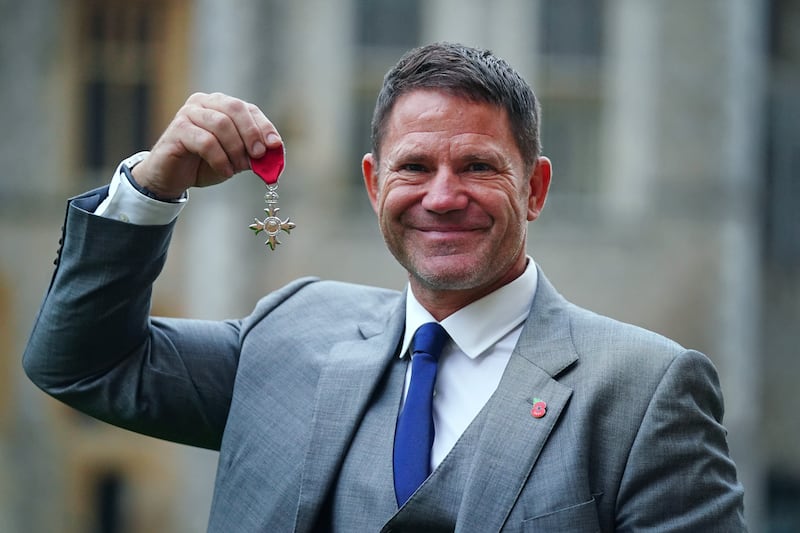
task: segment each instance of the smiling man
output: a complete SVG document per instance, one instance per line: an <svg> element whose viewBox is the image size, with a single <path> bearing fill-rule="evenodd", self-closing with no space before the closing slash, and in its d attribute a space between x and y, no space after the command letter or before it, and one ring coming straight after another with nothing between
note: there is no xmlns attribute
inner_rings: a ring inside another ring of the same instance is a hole
<svg viewBox="0 0 800 533"><path fill-rule="evenodd" d="M527 227L544 208L551 177L551 162L540 154L538 106L532 90L507 63L488 51L441 42L409 51L386 75L372 124L373 150L362 159L365 185L388 249L408 272L408 289L403 292L304 278L265 296L247 318L220 322L149 317L149 291L163 264L173 225L190 187L214 185L250 167L250 160L282 146L279 133L257 106L220 93L192 95L151 151L124 161L108 186L70 200L60 260L24 356L25 371L45 391L93 416L148 435L221 451L208 531L476 532L501 531L743 531L742 490L727 448L717 372L705 356L648 331L594 314L568 303L555 290L525 249Z"/></svg>
<svg viewBox="0 0 800 533"><path fill-rule="evenodd" d="M520 276L525 271L527 222L536 219L545 203L551 176L549 159L536 155L532 164L522 157L534 146L518 146L511 129L507 111L492 103L476 100L476 96L455 94L434 87L415 90L398 98L382 133L381 149L363 157L363 169L367 190L389 250L408 272L413 294L436 319L440 320Z"/></svg>

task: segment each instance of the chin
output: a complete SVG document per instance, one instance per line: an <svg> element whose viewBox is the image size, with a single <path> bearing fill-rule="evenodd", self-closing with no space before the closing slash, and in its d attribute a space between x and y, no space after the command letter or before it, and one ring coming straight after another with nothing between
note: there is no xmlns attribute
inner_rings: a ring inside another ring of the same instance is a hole
<svg viewBox="0 0 800 533"><path fill-rule="evenodd" d="M412 270L414 277L424 285L430 289L435 290L466 290L475 288L486 283L487 274L476 269L465 263L457 264L445 268L441 266L437 268L435 267L419 268Z"/></svg>

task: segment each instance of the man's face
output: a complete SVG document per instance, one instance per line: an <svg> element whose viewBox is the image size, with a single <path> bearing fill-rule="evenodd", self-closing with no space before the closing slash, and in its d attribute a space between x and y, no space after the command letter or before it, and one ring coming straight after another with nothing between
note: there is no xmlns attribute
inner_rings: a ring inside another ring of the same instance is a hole
<svg viewBox="0 0 800 533"><path fill-rule="evenodd" d="M541 157L527 175L505 111L493 105L475 102L436 90L417 90L402 96L396 101L388 121L378 162L373 154L367 154L362 163L366 186L388 248L409 273L413 291L419 299L421 291L441 295L441 291L459 291L468 303L514 279L524 271L527 222L537 218L544 203L550 179L550 163Z"/></svg>

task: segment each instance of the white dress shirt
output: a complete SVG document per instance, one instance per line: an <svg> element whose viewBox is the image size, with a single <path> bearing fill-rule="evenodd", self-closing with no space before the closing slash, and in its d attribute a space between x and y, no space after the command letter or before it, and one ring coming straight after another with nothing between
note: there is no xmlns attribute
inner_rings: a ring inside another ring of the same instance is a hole
<svg viewBox="0 0 800 533"><path fill-rule="evenodd" d="M126 165L130 168L144 159L150 153L146 152L140 152L123 161L117 168L111 180L108 195L93 213L97 215L139 225L161 225L168 224L177 217L185 205L187 198L185 194L183 198L174 202L166 202L151 198L137 191L122 172L122 166Z"/></svg>
<svg viewBox="0 0 800 533"><path fill-rule="evenodd" d="M440 323L452 339L444 347L439 360L433 403L435 435L431 458L432 470L439 465L497 388L530 309L537 286L537 271L534 261L528 256L527 268L522 275L508 284L450 315ZM164 202L149 197L136 190L121 171L122 165L133 166L147 156L147 152L140 152L122 162L112 178L108 196L98 207L94 214L140 225L164 225L175 219L186 204L186 197L177 202ZM410 288L407 292L405 333L400 357L407 356L412 338L417 328L424 323L435 321L428 311L418 302ZM411 379L411 365L408 365L403 395L404 399Z"/></svg>
<svg viewBox="0 0 800 533"><path fill-rule="evenodd" d="M433 408L435 434L431 457L432 471L442 461L497 388L528 315L537 286L538 276L534 261L528 256L527 267L523 274L508 284L461 309L444 319L441 324L452 340L447 342L439 359L434 395ZM407 292L405 333L400 357L406 357L415 331L422 324L435 321L428 311L418 302L410 288ZM411 378L411 364L406 371L404 398Z"/></svg>

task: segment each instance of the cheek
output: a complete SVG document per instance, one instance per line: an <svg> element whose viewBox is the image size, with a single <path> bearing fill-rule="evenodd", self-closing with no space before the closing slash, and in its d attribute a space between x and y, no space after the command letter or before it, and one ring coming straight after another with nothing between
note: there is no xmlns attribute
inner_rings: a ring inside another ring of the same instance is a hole
<svg viewBox="0 0 800 533"><path fill-rule="evenodd" d="M414 204L414 196L411 191L406 187L399 186L389 183L381 191L378 197L378 204L379 214L381 218L395 219L399 217Z"/></svg>
<svg viewBox="0 0 800 533"><path fill-rule="evenodd" d="M495 217L507 220L514 220L518 218L527 219L528 203L527 193L516 189L512 186L496 187L491 190L483 190L477 193L474 197L480 199L480 204Z"/></svg>

